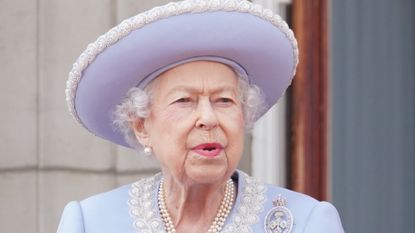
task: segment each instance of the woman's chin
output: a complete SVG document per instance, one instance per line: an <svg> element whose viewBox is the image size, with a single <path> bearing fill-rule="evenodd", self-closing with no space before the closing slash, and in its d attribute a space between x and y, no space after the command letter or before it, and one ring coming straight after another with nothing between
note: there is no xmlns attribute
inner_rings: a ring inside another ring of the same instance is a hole
<svg viewBox="0 0 415 233"><path fill-rule="evenodd" d="M216 165L209 165L195 166L187 167L186 169L186 173L187 177L197 183L204 184L211 184L224 181L229 177L225 177L231 172L228 171L228 167L224 164L220 166Z"/></svg>

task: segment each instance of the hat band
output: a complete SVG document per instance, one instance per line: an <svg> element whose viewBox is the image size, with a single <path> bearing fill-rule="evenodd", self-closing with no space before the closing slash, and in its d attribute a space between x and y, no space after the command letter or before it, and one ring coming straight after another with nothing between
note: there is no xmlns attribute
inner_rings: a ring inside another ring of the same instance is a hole
<svg viewBox="0 0 415 233"><path fill-rule="evenodd" d="M197 56L199 57L194 57L185 59L171 64L163 67L150 74L140 81L137 85L137 87L141 88L145 88L149 83L164 72L168 70L183 64L196 61L209 61L221 63L227 65L232 68L239 78L243 78L249 82L248 75L245 69L240 65L234 61L231 60L226 58L215 56Z"/></svg>

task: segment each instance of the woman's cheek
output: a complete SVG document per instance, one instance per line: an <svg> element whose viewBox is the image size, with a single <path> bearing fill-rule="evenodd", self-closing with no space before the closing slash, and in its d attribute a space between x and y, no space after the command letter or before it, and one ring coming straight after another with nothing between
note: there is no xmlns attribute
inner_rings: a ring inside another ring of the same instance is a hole
<svg viewBox="0 0 415 233"><path fill-rule="evenodd" d="M164 115L164 119L171 122L180 123L177 121L183 120L187 117L189 117L189 115L192 111L192 108L188 107L170 106L165 112L163 115Z"/></svg>
<svg viewBox="0 0 415 233"><path fill-rule="evenodd" d="M238 107L238 110L233 111L237 113L236 115L236 119L235 119L239 124L239 126L243 126L244 129L244 125L245 123L243 111L241 107Z"/></svg>
<svg viewBox="0 0 415 233"><path fill-rule="evenodd" d="M241 109L237 107L233 108L225 109L221 112L221 114L223 117L225 119L233 125L238 128L244 125L244 117Z"/></svg>

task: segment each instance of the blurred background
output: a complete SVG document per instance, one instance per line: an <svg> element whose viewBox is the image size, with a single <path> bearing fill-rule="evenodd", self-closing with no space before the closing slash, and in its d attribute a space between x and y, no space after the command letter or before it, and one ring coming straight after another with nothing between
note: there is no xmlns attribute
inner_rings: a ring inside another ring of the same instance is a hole
<svg viewBox="0 0 415 233"><path fill-rule="evenodd" d="M273 109L258 121L253 131L247 133L245 154L239 168L265 182L283 186L307 193L321 200L329 200L338 208L346 232L365 233L371 232L382 233L396 232L411 233L415 231L415 22L415 0L262 0L255 1L280 14L293 26L300 43L301 58L299 71L293 86ZM143 158L139 152L116 146L90 134L71 119L66 107L64 92L67 74L76 59L89 43L124 19L168 1L156 0L0 0L0 71L2 83L0 87L0 218L1 232L55 232L65 204L72 200L79 200L158 172L158 166L155 161Z"/></svg>

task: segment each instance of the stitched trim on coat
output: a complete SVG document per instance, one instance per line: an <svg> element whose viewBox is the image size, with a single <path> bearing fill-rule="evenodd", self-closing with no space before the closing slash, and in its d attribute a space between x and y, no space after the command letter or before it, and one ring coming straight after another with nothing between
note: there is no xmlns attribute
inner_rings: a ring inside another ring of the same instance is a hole
<svg viewBox="0 0 415 233"><path fill-rule="evenodd" d="M154 176L147 178L143 178L132 184L130 191L131 198L128 202L130 206L130 214L134 220L134 227L138 232L147 233L164 233L164 228L163 223L157 212L158 207L157 202L157 194L158 188L162 175L159 173ZM264 207L263 206L266 199L265 195L267 187L254 178L250 177L244 173L239 171L238 173L244 186L238 194L239 204L229 222L222 231L224 233L252 233L252 226L259 222L259 214L263 211Z"/></svg>

